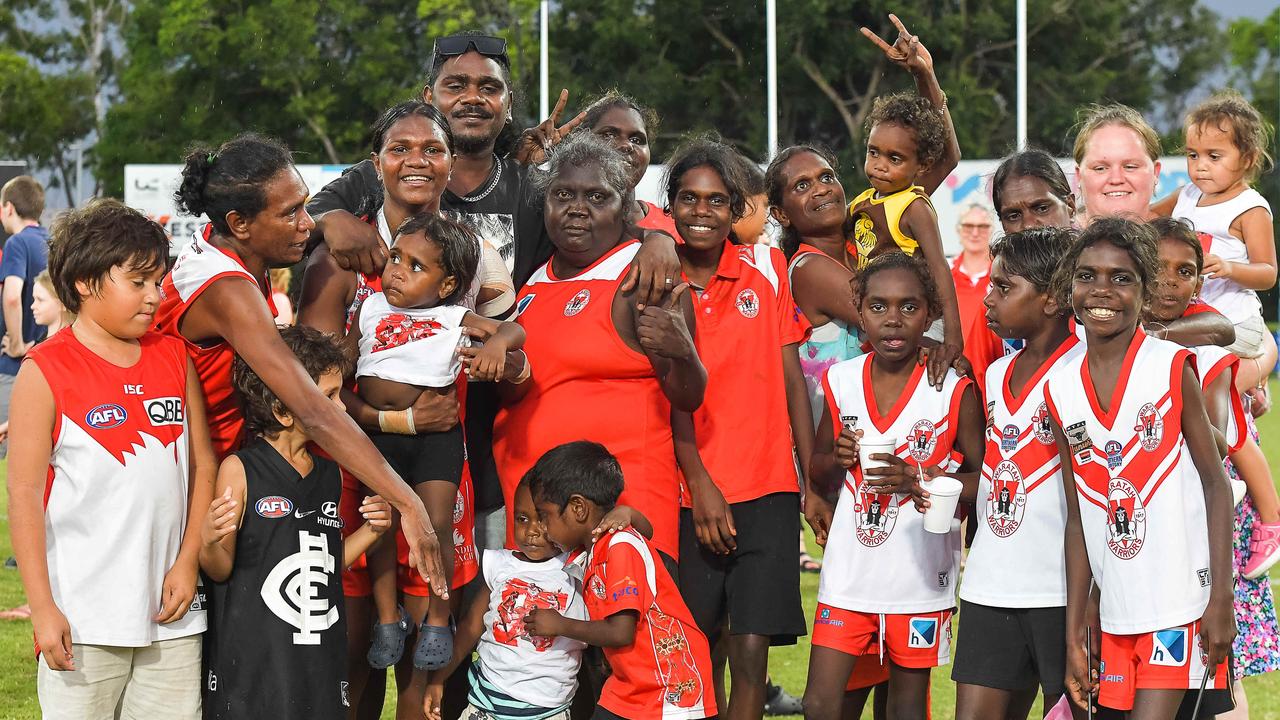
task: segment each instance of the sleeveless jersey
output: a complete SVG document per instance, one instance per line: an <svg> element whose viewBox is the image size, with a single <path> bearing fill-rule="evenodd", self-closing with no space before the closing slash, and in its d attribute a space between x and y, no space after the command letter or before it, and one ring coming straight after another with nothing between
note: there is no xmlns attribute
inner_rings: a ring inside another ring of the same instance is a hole
<svg viewBox="0 0 1280 720"><path fill-rule="evenodd" d="M1138 331L1129 345L1111 400L1109 413L1101 410L1085 354L1075 356L1050 378L1045 392L1049 412L1062 428L1069 446L1082 527L1092 572L1101 589L1100 619L1104 632L1128 635L1173 627L1200 618L1208 602L1210 583L1206 511L1201 482L1182 435L1182 367L1192 356L1189 350Z"/></svg>
<svg viewBox="0 0 1280 720"><path fill-rule="evenodd" d="M243 464L246 478L245 508L237 536L234 568L226 582L213 583L213 617L205 645L206 683L205 712L207 718L328 718L340 720L347 714L346 633L341 579L342 549L341 521L338 508L342 483L338 468L330 459L313 454L314 469L304 478L269 444L260 440L235 453Z"/></svg>
<svg viewBox="0 0 1280 720"><path fill-rule="evenodd" d="M180 620L163 626L153 620L162 607L163 578L177 559L188 514L189 452L186 419L187 358L180 342L153 332L140 337L141 359L126 369L106 361L79 342L71 328L65 328L27 353L47 380L55 404L52 446L44 499L47 565L53 599L68 621L75 643L136 647L204 632L207 620L199 592L188 613Z"/></svg>
<svg viewBox="0 0 1280 720"><path fill-rule="evenodd" d="M454 383L462 369L457 350L464 341L461 322L469 309L459 305L441 305L430 308L401 308L390 304L382 292L367 297L359 310L360 336L356 378L371 376L411 385L434 387L446 387Z"/></svg>
<svg viewBox="0 0 1280 720"><path fill-rule="evenodd" d="M875 256L896 248L909 255L914 255L918 247L917 241L904 233L901 228L900 221L907 208L918 199L931 204L928 195L921 186L914 185L887 196L878 197L875 188L869 188L849 203L848 212L852 227L852 237L848 242L847 252L856 258L859 271Z"/></svg>
<svg viewBox="0 0 1280 720"><path fill-rule="evenodd" d="M1066 571L1063 551L1066 510L1060 459L1043 394L1047 378L1064 364L1084 352L1084 345L1071 335L1027 381L1020 396L1011 391L1008 380L1016 363L1022 361L1023 351L998 359L987 368L986 380L987 422L984 459L976 500L977 531L971 547L959 595L964 600L992 607L1009 608L1061 607L1066 605Z"/></svg>
<svg viewBox="0 0 1280 720"><path fill-rule="evenodd" d="M1250 262L1245 242L1230 233L1230 224L1243 213L1256 207L1262 207L1271 215L1271 209L1266 199L1252 187L1230 200L1209 206L1197 206L1203 194L1194 184L1189 183L1180 191L1172 216L1190 221L1199 236L1205 253L1217 255L1224 261ZM1210 277L1205 280L1200 294L1202 299L1216 308L1234 323L1238 324L1250 316L1262 313L1256 293L1232 279Z"/></svg>
<svg viewBox="0 0 1280 720"><path fill-rule="evenodd" d="M908 495L876 493L865 485L860 465L846 473L830 529L817 601L851 611L896 614L935 611L954 607L955 583L959 566L961 539L958 529L942 535L925 531L922 516ZM926 384L924 366L918 364L896 404L882 415L875 405L870 376L872 353L832 366L823 382L836 436L844 428L864 431L864 442L892 437L898 442L894 454L911 465L940 466L945 472L958 469L961 457L954 445L962 392L972 382L948 369L941 392Z"/></svg>
<svg viewBox="0 0 1280 720"><path fill-rule="evenodd" d="M213 227L207 224L193 235L192 242L183 249L162 284L162 300L156 316L156 330L184 341L201 382L205 396L208 423L215 451L220 459L240 445L244 419L233 387L231 374L235 352L227 342L221 339L207 343L195 343L186 339L179 330L182 319L189 308L212 283L228 278L241 278L255 285L262 294L273 317L277 311L271 297L269 279L265 276L256 279L245 267L242 260L232 251L220 249L209 242Z"/></svg>
<svg viewBox="0 0 1280 720"><path fill-rule="evenodd" d="M1248 434L1244 408L1241 396L1235 384L1235 379L1239 369L1239 358L1225 348L1212 345L1204 345L1191 348L1196 357L1196 366L1203 389L1208 390L1209 386L1225 372L1229 373L1229 401L1225 427L1223 433L1231 454L1239 451L1246 441Z"/></svg>
<svg viewBox="0 0 1280 720"><path fill-rule="evenodd" d="M843 321L832 318L827 323L813 328L808 338L800 347L800 362L809 394L815 429L820 420L825 401L825 393L822 386L822 379L828 368L839 362L857 357L863 354L856 327L851 327ZM787 270L789 283L794 287L794 271L804 257L815 256L830 262L839 262L814 247L802 243L791 259Z"/></svg>
<svg viewBox="0 0 1280 720"><path fill-rule="evenodd" d="M638 508L654 526L654 545L673 558L678 554L679 483L670 424L670 407L646 355L627 346L614 327L611 307L617 290L640 244L630 241L615 248L575 278L555 278L550 261L534 274L518 296L518 321L528 332L524 348L533 369L526 396L500 410L495 421L493 449L508 513L509 529L515 489L520 479L542 454L562 443L585 439L601 442L619 459L626 483L619 502Z"/></svg>
<svg viewBox="0 0 1280 720"><path fill-rule="evenodd" d="M581 584L566 571L567 554L541 562L521 561L508 549L486 549L483 554L482 568L490 594L488 609L484 616L484 631L477 648L484 678L501 692L523 702L542 708L557 708L572 701L577 685L577 676L585 643L564 637L530 636L524 628L524 617L534 608L553 609L571 619L587 621L588 616L579 588Z"/></svg>

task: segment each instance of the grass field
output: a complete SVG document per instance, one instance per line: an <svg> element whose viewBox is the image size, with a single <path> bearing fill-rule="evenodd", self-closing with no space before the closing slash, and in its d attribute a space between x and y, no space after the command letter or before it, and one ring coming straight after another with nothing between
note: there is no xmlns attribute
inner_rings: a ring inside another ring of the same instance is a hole
<svg viewBox="0 0 1280 720"><path fill-rule="evenodd" d="M32 638L29 622L0 622L0 720L26 720L40 717L35 690L35 664L32 657ZM773 649L769 666L774 680L793 694L800 695L803 691L807 670L809 646L805 637L796 646ZM1249 700L1252 720L1280 720L1280 672L1245 680L1245 687ZM954 717L954 691L948 667L935 670L933 677L933 717L941 720ZM1259 425L1270 468L1280 468L1280 409L1263 417ZM0 608L11 608L24 602L18 571L4 568L0 573ZM12 555L7 521L7 495L0 481L0 559ZM812 617L817 588L817 575L805 575L802 580L802 590L808 617ZM382 714L385 719L394 717L389 695L388 709ZM1280 391L1280 383L1273 383L1273 391ZM3 463L0 463L0 478L3 478ZM810 542L811 551L816 547Z"/></svg>

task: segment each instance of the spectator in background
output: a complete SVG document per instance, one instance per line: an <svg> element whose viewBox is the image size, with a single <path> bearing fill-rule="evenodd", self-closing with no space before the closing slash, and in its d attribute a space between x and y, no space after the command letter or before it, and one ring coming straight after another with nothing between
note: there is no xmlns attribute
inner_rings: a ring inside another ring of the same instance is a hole
<svg viewBox="0 0 1280 720"><path fill-rule="evenodd" d="M270 269L269 276L273 303L275 307L275 318L277 325L293 325L295 316L294 309L289 294L289 290L292 278L292 269L288 267Z"/></svg>
<svg viewBox="0 0 1280 720"><path fill-rule="evenodd" d="M21 360L36 341L45 338L44 328L37 324L31 310L35 277L47 268L48 234L38 221L44 209L44 188L31 176L19 176L6 183L0 190L0 223L11 236L5 243L0 261L0 282L4 283L0 296L3 312L0 316L0 331L4 332L0 345L0 423L8 422L10 397ZM7 456L7 439L0 441L0 458Z"/></svg>
<svg viewBox="0 0 1280 720"><path fill-rule="evenodd" d="M990 283L991 258L989 248L995 217L991 210L982 204L971 203L964 210L956 227L961 251L952 261L951 266L964 342L964 354L971 364L977 387L982 389L986 368L1005 353L1004 344L987 326L983 301Z"/></svg>

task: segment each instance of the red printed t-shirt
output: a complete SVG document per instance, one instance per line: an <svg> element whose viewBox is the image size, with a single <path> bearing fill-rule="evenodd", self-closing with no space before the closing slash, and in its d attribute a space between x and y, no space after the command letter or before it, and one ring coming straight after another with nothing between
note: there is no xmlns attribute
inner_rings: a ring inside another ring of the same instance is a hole
<svg viewBox="0 0 1280 720"><path fill-rule="evenodd" d="M790 290L785 258L779 250L762 245L734 245L726 241L717 270L705 288L692 292L697 316L697 349L709 376L703 403L693 416L699 454L710 476L729 503L745 502L778 492L799 492L781 353L781 347L805 341L812 326L796 306ZM682 500L689 505L687 491Z"/></svg>
<svg viewBox="0 0 1280 720"><path fill-rule="evenodd" d="M493 450L508 515L508 543L511 548L511 512L516 485L542 454L561 444L581 440L600 442L617 458L623 471L625 487L619 502L637 508L654 525L654 545L673 558L678 554L679 483L670 423L671 408L646 355L626 345L613 324L612 307L614 297L640 245L632 241L616 247L579 275L569 278L556 278L549 262L535 273L517 296L518 321L528 332L524 348L533 370L526 395L500 410L495 420Z"/></svg>
<svg viewBox="0 0 1280 720"><path fill-rule="evenodd" d="M266 276L255 278L246 268L242 260L233 251L220 249L208 242L212 226L207 224L194 234L192 241L180 254L162 283L162 300L156 316L156 330L182 340L200 379L207 405L207 418L215 451L220 459L238 448L242 439L243 417L232 383L232 365L236 351L224 340L196 344L186 339L179 330L181 321L190 307L213 283L226 279L242 279L254 284L261 293L273 318L276 310L271 298L270 285Z"/></svg>
<svg viewBox="0 0 1280 720"><path fill-rule="evenodd" d="M598 705L617 715L636 720L692 720L716 715L715 696L711 681L709 645L705 637L697 627L676 586L646 539L630 529L604 535L595 543L586 562L584 595L589 616L594 622L628 610L638 613L634 643L629 646L603 649L612 672L602 689Z"/></svg>

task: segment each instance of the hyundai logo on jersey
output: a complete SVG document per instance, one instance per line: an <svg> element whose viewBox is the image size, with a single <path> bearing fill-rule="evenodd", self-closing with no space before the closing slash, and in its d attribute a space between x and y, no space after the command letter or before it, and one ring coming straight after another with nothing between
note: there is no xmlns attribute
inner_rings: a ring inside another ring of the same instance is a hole
<svg viewBox="0 0 1280 720"><path fill-rule="evenodd" d="M256 512L261 516L268 519L273 519L283 517L289 515L293 509L293 504L290 499L280 496L273 495L260 498L255 505Z"/></svg>
<svg viewBox="0 0 1280 720"><path fill-rule="evenodd" d="M1153 635L1152 653L1149 664L1165 666L1182 666L1187 662L1188 633L1185 627L1156 631Z"/></svg>
<svg viewBox="0 0 1280 720"><path fill-rule="evenodd" d="M101 404L91 409L86 415L85 421L90 427L101 430L114 428L119 426L127 420L127 412L118 404Z"/></svg>
<svg viewBox="0 0 1280 720"><path fill-rule="evenodd" d="M914 617L909 620L909 647L920 648L934 647L937 639L937 618L924 618Z"/></svg>

